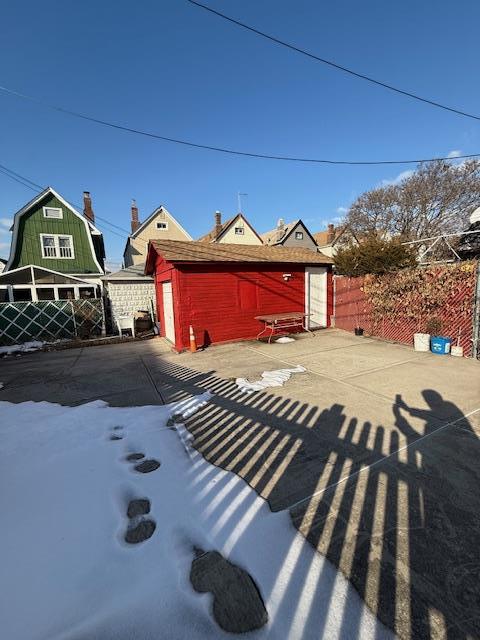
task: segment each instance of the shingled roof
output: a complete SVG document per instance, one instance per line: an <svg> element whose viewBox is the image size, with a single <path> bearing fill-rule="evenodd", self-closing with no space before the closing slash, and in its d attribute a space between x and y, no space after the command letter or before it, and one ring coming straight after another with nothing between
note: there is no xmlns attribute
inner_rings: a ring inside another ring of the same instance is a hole
<svg viewBox="0 0 480 640"><path fill-rule="evenodd" d="M234 262L272 263L309 264L326 265L333 264L333 260L321 253L314 252L310 249L302 248L292 248L262 245L217 244L213 243L179 241L171 240L151 240L149 251L149 257L153 249L167 261L172 262L221 262L225 263ZM153 260L147 259L146 273L151 273L153 269Z"/></svg>

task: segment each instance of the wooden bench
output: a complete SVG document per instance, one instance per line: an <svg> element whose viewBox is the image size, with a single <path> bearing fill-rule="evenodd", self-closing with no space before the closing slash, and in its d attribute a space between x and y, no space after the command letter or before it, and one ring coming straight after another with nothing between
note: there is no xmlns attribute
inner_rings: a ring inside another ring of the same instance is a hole
<svg viewBox="0 0 480 640"><path fill-rule="evenodd" d="M285 329L302 328L313 336L316 335L307 327L307 319L310 314L299 312L287 312L283 313L256 316L255 319L264 323L264 329L258 334L256 339L259 340L262 335L268 331L271 331L267 342L271 344L271 340L274 334L277 335L289 333ZM278 331L280 333L274 333Z"/></svg>

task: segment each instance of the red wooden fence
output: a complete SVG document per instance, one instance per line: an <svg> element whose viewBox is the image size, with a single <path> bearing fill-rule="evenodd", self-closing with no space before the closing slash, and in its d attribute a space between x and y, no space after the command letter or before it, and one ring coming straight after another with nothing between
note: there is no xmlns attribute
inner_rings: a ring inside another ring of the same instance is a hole
<svg viewBox="0 0 480 640"><path fill-rule="evenodd" d="M334 290L335 300L334 307L335 327L352 332L356 326L362 327L366 335L370 335L388 340L396 341L413 345L413 334L418 331L425 331L426 317L423 321L416 318L406 318L400 312L397 316L381 317L372 313L372 307L363 289L364 277L353 278L345 276L334 276ZM456 288L455 293L434 314L441 320L443 325L442 334L452 338L455 345L460 332L460 344L464 347L464 356L470 356L472 352L472 337L474 296L476 275L475 270L465 273L460 287ZM458 268L458 264L438 267L438 269L447 269ZM422 295L422 291L418 289L419 300Z"/></svg>

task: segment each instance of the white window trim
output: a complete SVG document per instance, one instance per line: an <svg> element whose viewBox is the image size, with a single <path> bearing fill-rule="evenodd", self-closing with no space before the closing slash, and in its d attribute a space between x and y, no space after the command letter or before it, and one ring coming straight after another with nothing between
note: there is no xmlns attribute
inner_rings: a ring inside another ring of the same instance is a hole
<svg viewBox="0 0 480 640"><path fill-rule="evenodd" d="M156 229L159 231L167 231L168 229L168 221L161 220L156 222ZM159 227L158 224L165 225L164 227Z"/></svg>
<svg viewBox="0 0 480 640"><path fill-rule="evenodd" d="M54 207L44 206L42 207L43 211L43 214L44 218L50 219L52 220L63 219L63 209L59 207ZM49 216L45 213L47 209L55 210L60 212L60 216Z"/></svg>
<svg viewBox="0 0 480 640"><path fill-rule="evenodd" d="M296 231L295 234L295 239L298 240L302 240L304 239L304 235L302 231ZM301 237L296 237L299 236Z"/></svg>
<svg viewBox="0 0 480 640"><path fill-rule="evenodd" d="M236 226L238 227L234 227L234 234L237 235L244 235L244 227Z"/></svg>
<svg viewBox="0 0 480 640"><path fill-rule="evenodd" d="M75 252L74 250L73 235L63 234L41 233L40 236L40 241L42 256L45 259L71 260L75 259ZM54 237L55 256L51 256L45 255L43 240L44 237ZM70 242L71 256L60 256L59 238L68 238Z"/></svg>

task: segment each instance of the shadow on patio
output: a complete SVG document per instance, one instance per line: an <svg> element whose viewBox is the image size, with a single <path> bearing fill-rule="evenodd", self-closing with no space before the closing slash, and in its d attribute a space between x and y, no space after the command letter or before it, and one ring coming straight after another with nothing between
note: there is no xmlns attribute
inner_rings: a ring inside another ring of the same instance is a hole
<svg viewBox="0 0 480 640"><path fill-rule="evenodd" d="M343 572L378 618L402 638L478 638L480 612L478 543L480 539L480 445L473 427L456 406L429 388L422 392L429 409L410 407L397 395L390 425L375 424L373 407L371 421L358 422L357 418L347 416L341 403L324 409L269 393L257 393L247 396L239 392L234 382L217 378L213 372L201 373L163 360L156 368L156 379L173 402L209 390L216 395L185 424L194 437L194 447L211 463L236 473L268 502L273 512L288 510L293 524L313 546ZM234 532L233 538L241 536L255 514L248 514L248 504L230 504L226 486L210 510L227 529L225 511L245 528ZM318 590L326 589L320 575L305 574L282 576L285 592L289 583L304 584L315 580ZM360 637L360 620L343 619L341 637ZM301 609L302 616L315 616L312 594L302 600L301 594L292 628ZM327 633L325 617L318 624L318 638ZM439 406L451 426L442 426L438 419ZM414 418L423 421L423 432L415 429L410 422ZM329 594L321 593L323 601L334 598L333 587ZM266 602L271 594L262 593ZM208 505L208 495L202 498Z"/></svg>

